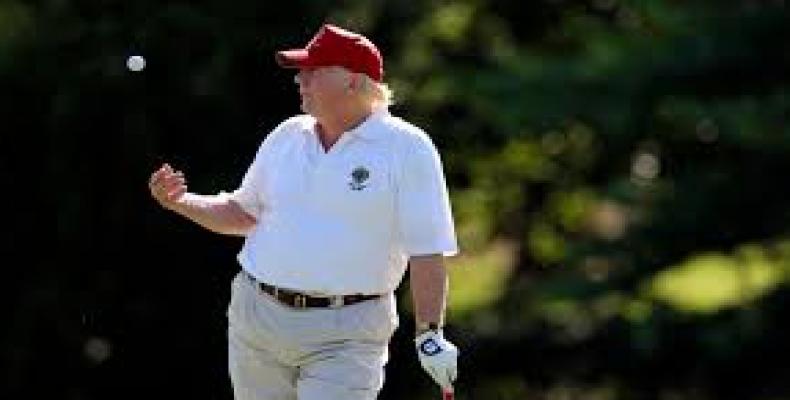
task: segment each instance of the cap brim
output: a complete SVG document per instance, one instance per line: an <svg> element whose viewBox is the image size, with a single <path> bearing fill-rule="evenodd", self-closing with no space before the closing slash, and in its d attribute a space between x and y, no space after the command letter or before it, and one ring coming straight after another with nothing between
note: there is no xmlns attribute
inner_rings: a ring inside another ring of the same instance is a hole
<svg viewBox="0 0 790 400"><path fill-rule="evenodd" d="M302 67L307 66L308 62L308 57L309 55L306 49L294 49L290 50L279 51L275 53L275 59L278 64L279 65L284 68L298 68Z"/></svg>

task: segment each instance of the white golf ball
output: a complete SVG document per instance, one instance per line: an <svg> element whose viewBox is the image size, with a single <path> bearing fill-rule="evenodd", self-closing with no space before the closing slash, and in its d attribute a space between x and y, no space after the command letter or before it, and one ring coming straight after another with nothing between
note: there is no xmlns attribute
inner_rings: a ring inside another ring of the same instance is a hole
<svg viewBox="0 0 790 400"><path fill-rule="evenodd" d="M133 55L135 56L130 56L127 60L127 68L131 71L138 72L144 69L146 63L144 57L137 55Z"/></svg>

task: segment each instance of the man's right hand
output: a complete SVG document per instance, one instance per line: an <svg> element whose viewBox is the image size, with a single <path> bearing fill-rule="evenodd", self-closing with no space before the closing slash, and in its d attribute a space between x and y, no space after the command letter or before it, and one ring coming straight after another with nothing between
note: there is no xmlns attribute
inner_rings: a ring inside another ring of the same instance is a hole
<svg viewBox="0 0 790 400"><path fill-rule="evenodd" d="M149 189L154 199L166 209L172 209L187 191L186 180L182 171L174 170L169 164L165 163L156 171L152 174L149 180Z"/></svg>

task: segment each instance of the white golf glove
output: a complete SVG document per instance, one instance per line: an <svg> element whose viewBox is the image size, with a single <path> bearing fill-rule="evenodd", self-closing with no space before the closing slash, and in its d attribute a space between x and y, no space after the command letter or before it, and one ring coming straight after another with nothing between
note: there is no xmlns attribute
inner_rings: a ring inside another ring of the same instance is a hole
<svg viewBox="0 0 790 400"><path fill-rule="evenodd" d="M445 390L452 390L452 383L457 379L457 360L459 353L457 347L445 339L441 330L429 330L419 335L415 338L415 342L419 360L422 366L435 382Z"/></svg>

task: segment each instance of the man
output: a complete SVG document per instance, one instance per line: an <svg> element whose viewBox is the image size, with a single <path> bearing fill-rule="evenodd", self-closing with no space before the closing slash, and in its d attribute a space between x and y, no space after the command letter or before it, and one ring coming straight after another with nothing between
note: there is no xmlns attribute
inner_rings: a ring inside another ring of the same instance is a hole
<svg viewBox="0 0 790 400"><path fill-rule="evenodd" d="M383 81L383 60L376 46L363 36L326 23L304 48L276 52L276 61L283 67L297 69L296 79L304 114L285 120L264 139L238 190L209 196L188 193L184 174L165 164L151 176L149 184L152 196L165 207L217 233L246 236L238 258L242 270L233 282L231 300L228 309L229 367L236 400L350 400L375 399L383 384L389 342L398 322L394 293L405 274L408 262L417 329L415 343L421 365L442 388L450 390L456 377L458 349L442 336L448 279L442 257L457 253L457 245L444 176L437 150L424 131L388 113L390 93Z"/></svg>

